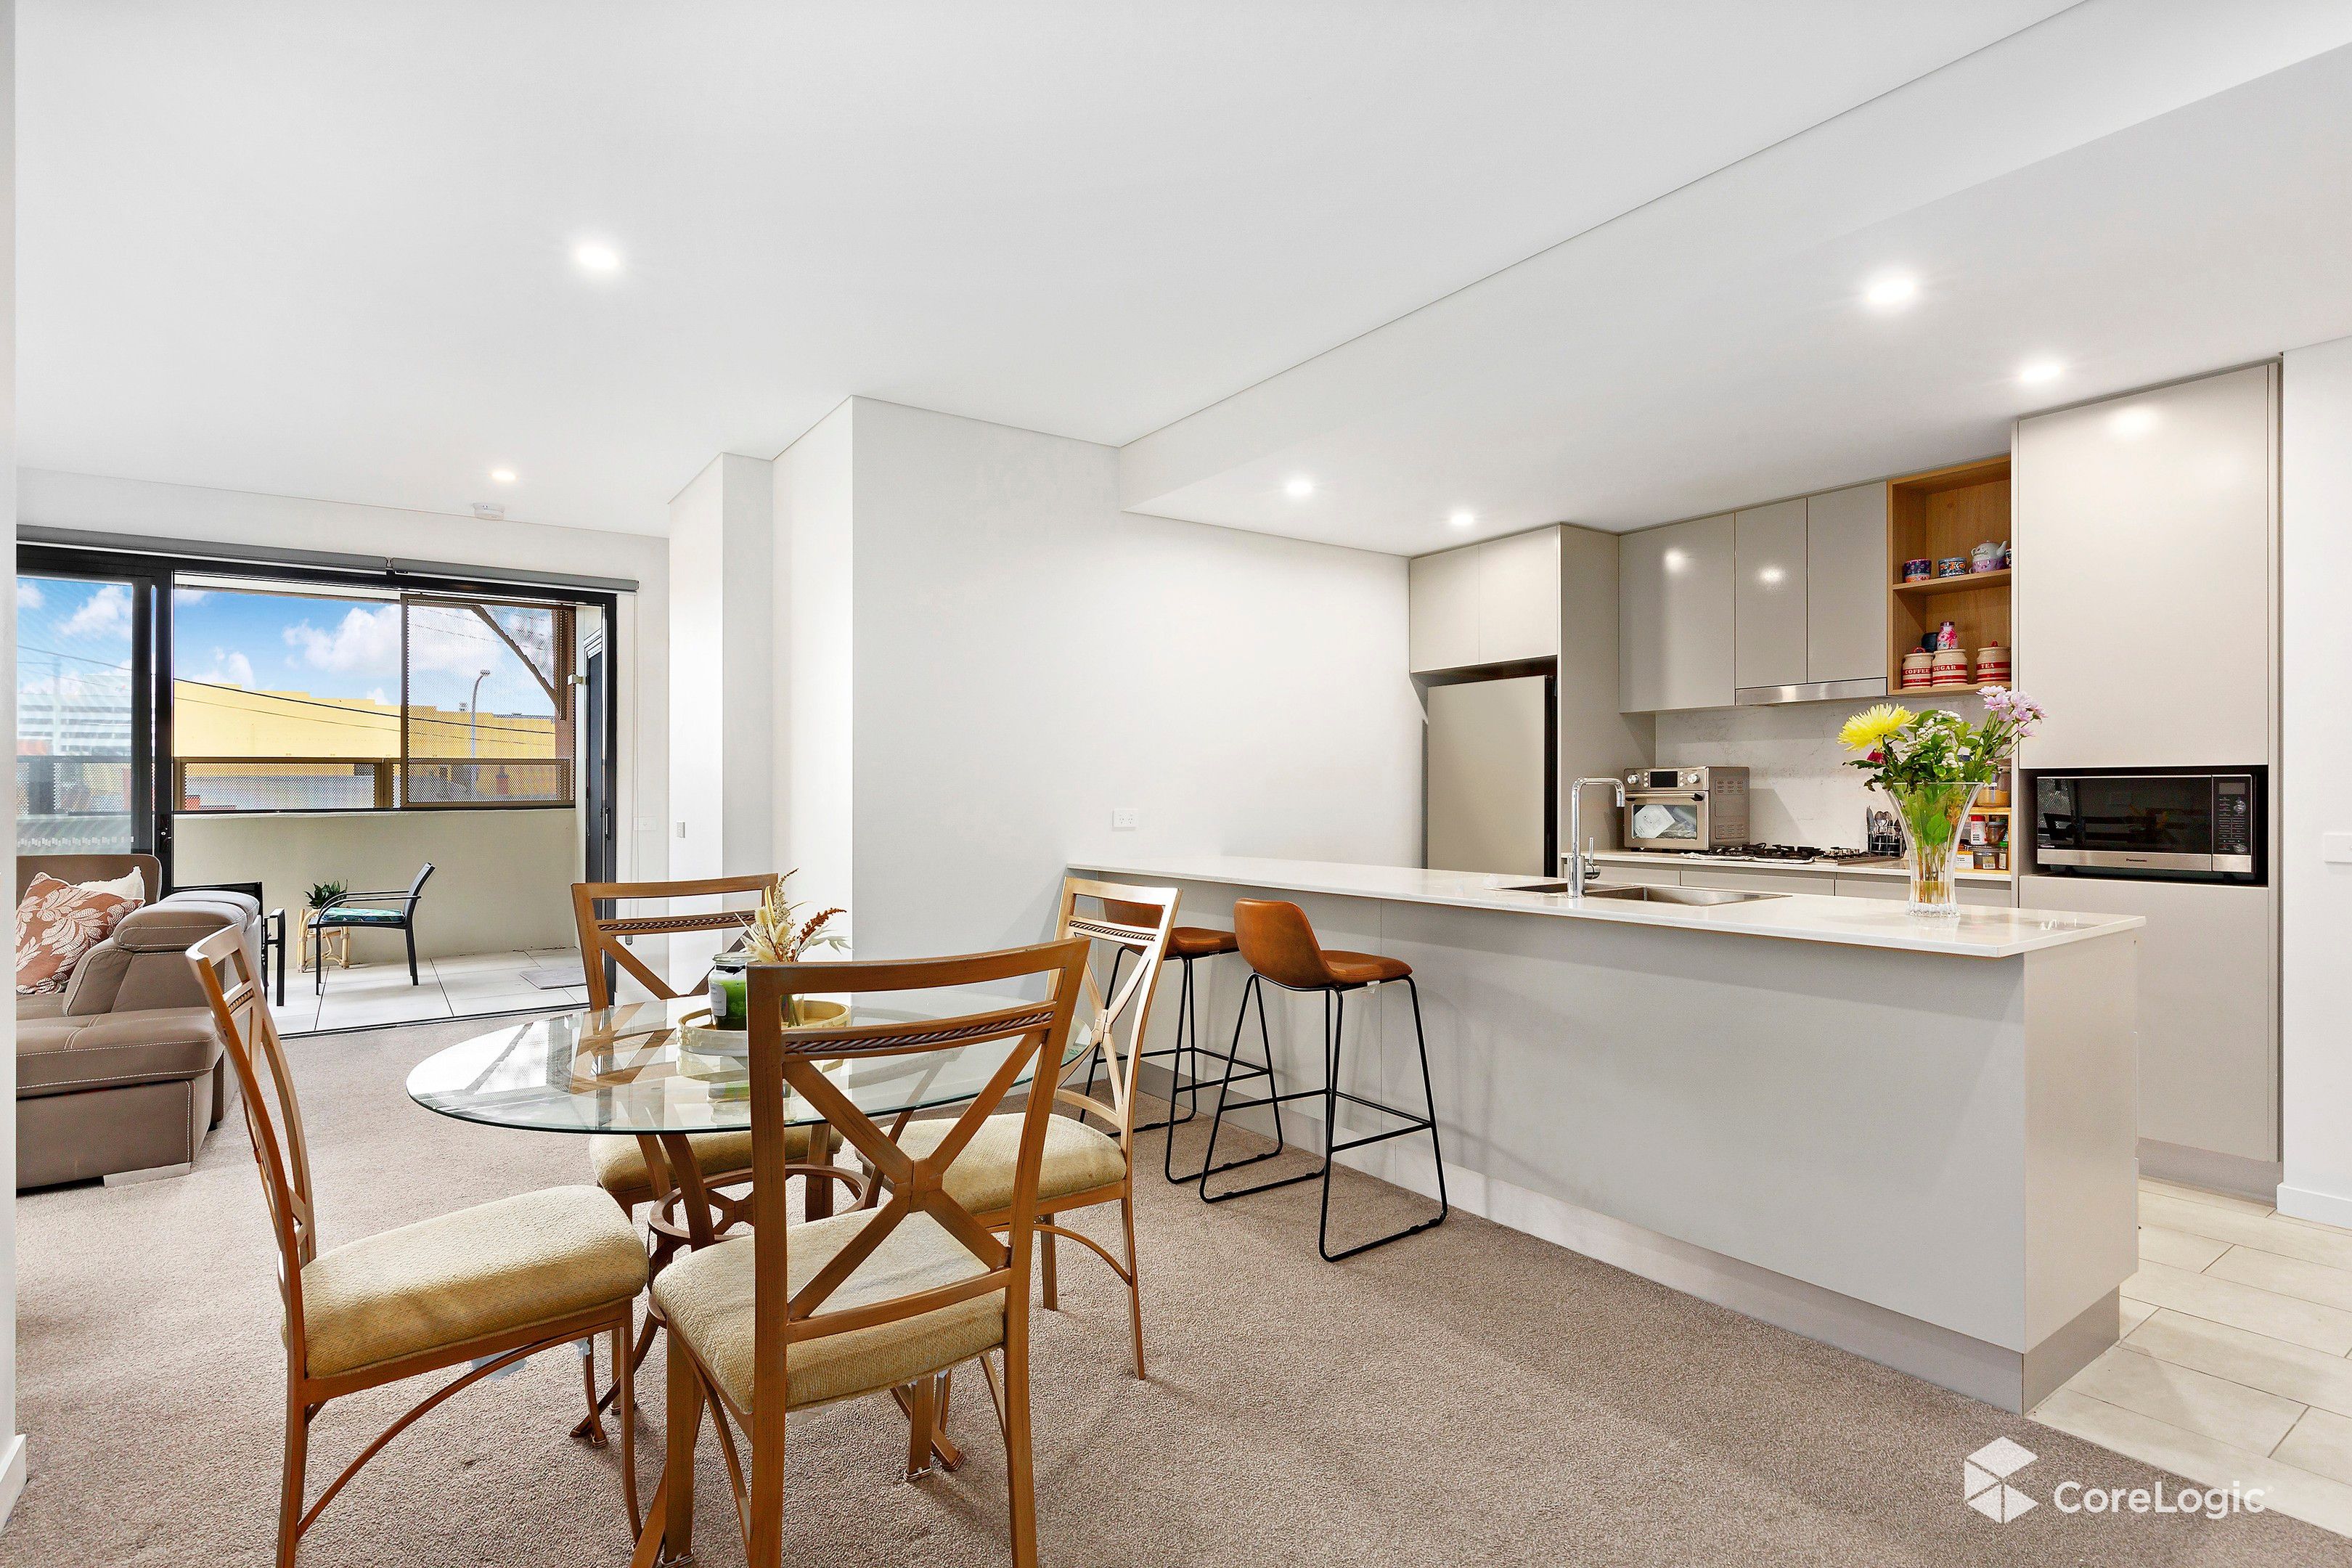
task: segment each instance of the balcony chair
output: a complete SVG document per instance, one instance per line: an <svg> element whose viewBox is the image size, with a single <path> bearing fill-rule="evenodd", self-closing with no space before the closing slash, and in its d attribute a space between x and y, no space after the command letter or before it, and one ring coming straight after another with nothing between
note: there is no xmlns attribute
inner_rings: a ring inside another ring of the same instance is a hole
<svg viewBox="0 0 2352 1568"><path fill-rule="evenodd" d="M312 913L305 922L312 934L311 947L317 957L314 966L314 994L322 994L326 964L319 935L329 930L401 931L406 942L407 960L412 986L419 984L414 918L424 888L436 868L426 861L407 889L345 894L336 904ZM397 908L364 908L362 904L383 900L395 904Z"/></svg>

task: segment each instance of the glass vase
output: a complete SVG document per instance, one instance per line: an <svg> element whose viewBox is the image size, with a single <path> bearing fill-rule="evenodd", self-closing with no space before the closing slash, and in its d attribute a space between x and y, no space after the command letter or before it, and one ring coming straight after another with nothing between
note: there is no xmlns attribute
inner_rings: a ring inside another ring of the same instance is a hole
<svg viewBox="0 0 2352 1568"><path fill-rule="evenodd" d="M1952 861L1975 799L1983 785L1978 782L1937 782L1934 783L1890 783L1884 786L1893 801L1903 829L1910 886L1909 910L1916 915L1955 918L1959 910Z"/></svg>

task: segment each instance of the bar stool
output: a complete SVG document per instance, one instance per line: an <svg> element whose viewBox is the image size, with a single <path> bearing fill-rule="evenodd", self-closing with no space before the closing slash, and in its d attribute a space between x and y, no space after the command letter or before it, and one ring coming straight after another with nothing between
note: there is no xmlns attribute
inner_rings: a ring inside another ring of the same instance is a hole
<svg viewBox="0 0 2352 1568"><path fill-rule="evenodd" d="M1234 922L1238 949L1250 967L1210 1133L1199 1185L1203 1202L1215 1203L1319 1178L1323 1184L1318 1249L1326 1261L1336 1261L1441 1224L1449 1212L1418 993L1409 964L1391 957L1321 948L1303 910L1290 902L1243 900L1234 903ZM1430 1135L1437 1173L1439 1209L1434 1216L1334 1253L1328 1247L1331 1169L1335 1153L1424 1131ZM1426 1114L1420 1115L1338 1089L1347 994L1399 981L1406 984L1412 999ZM1324 1084L1318 1089L1280 1091L1274 1073L1262 986L1267 983L1295 992L1319 992L1324 1001ZM1208 1191L1208 1177L1271 1159L1284 1152L1279 1107L1286 1101L1318 1098L1324 1101L1324 1154L1321 1169L1216 1194ZM1224 1111L1265 1106L1273 1109L1276 1147L1266 1152L1216 1165L1213 1154ZM1250 1100L1230 1101L1244 1022L1253 995L1257 999L1264 1066L1242 1070L1239 1077L1268 1079L1268 1094ZM1338 1140L1338 1111L1342 1101L1404 1121L1402 1127L1342 1141Z"/></svg>
<svg viewBox="0 0 2352 1568"><path fill-rule="evenodd" d="M1163 1175L1171 1184L1197 1182L1199 1172L1178 1177L1172 1170L1173 1128L1188 1123L1196 1117L1202 1056L1220 1060L1213 1048L1204 1054L1198 1044L1198 1012L1193 971L1196 962L1238 952L1238 943L1233 932L1209 928L1181 926L1172 929L1163 961L1177 961L1182 965L1173 1046L1140 1052L1140 1060L1184 1058L1190 1064L1190 1077L1171 1070L1189 1100L1181 1116L1176 1115L1176 1089L1171 1087L1170 1117L1134 1125L1133 1131L1171 1130L1163 1152ZM1126 925L1156 926L1160 914L1154 907L1106 899L1102 900L1107 917ZM1129 952L1124 946L1115 952L1106 995L1117 994L1119 967ZM1089 1064L1086 1093L1092 1095L1096 1070L1101 1060L1099 1048Z"/></svg>

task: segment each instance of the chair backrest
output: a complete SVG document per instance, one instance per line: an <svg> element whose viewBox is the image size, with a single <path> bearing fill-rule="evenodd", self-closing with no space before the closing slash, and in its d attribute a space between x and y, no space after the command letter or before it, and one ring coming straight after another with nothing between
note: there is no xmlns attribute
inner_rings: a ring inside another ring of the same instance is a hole
<svg viewBox="0 0 2352 1568"><path fill-rule="evenodd" d="M1337 984L1322 955L1322 950L1305 912L1296 904L1277 900L1237 900L1234 909L1234 930L1239 951L1253 971L1277 984L1296 989L1314 989Z"/></svg>
<svg viewBox="0 0 2352 1568"><path fill-rule="evenodd" d="M751 965L747 973L752 1145L756 1419L781 1437L785 1399L756 1395L756 1390L786 1388L787 1344L899 1321L992 1292L1004 1292L1008 1344L1024 1340L1040 1166L1054 1095L1034 1091L1027 1097L1005 1234L992 1232L947 1193L945 1173L1025 1072L1035 1071L1033 1088L1055 1081L1064 1060L1084 982L1089 944L1076 938L995 952L944 959ZM788 1283L786 1087L823 1116L889 1184L891 1195L845 1245L795 1292ZM919 1158L903 1149L820 1069L826 1064L939 1051L1009 1039L1004 1058L931 1152ZM968 1278L825 1313L823 1304L895 1229L919 1213L933 1221L980 1262L982 1271ZM972 1013L900 1022L857 1023L787 1030L784 1022L792 998L832 993L911 992L978 985L1018 993L1020 983L1041 974L1053 982L1045 999L988 1005Z"/></svg>
<svg viewBox="0 0 2352 1568"><path fill-rule="evenodd" d="M421 898L422 889L436 869L433 862L425 862L414 879L406 896L410 906L409 912L413 914L415 902Z"/></svg>
<svg viewBox="0 0 2352 1568"><path fill-rule="evenodd" d="M241 927L230 923L186 950L242 1091L247 1124L279 1252L278 1282L287 1316L285 1330L292 1365L305 1365L300 1271L318 1253L312 1181L302 1116L289 1064L262 987L257 981Z"/></svg>
<svg viewBox="0 0 2352 1568"><path fill-rule="evenodd" d="M1104 1055L1111 1097L1108 1106L1065 1084L1057 1086L1056 1100L1082 1114L1094 1113L1118 1128L1122 1149L1131 1145L1137 1079L1151 1004L1175 921L1180 896L1176 889L1135 887L1066 877L1056 927L1061 937L1108 942L1115 949L1108 998L1097 984L1091 963L1084 973L1084 1004L1092 1021L1092 1037ZM1138 966L1121 981L1121 956L1135 958ZM1075 1078L1079 1064L1072 1064L1067 1072ZM1080 905L1099 906L1099 914Z"/></svg>
<svg viewBox="0 0 2352 1568"><path fill-rule="evenodd" d="M597 1008L611 1006L613 999L603 960L609 957L657 997L667 1000L694 994L709 978L687 991L675 990L624 943L625 937L709 931L738 931L747 927L756 910L722 909L691 912L667 911L642 914L599 914L598 904L666 900L749 893L763 896L782 880L772 872L691 880L629 882L574 883L572 895L590 1006Z"/></svg>

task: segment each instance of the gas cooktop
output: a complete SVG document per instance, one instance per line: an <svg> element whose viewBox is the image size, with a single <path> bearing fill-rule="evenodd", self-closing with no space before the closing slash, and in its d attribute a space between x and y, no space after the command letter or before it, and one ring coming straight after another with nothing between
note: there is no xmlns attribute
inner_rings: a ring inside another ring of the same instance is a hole
<svg viewBox="0 0 2352 1568"><path fill-rule="evenodd" d="M1858 864L1883 861L1888 858L1865 849L1847 847L1823 848L1815 847L1772 844L1752 844L1738 846L1718 846L1701 852L1708 856L1726 858L1790 862L1825 861L1835 864Z"/></svg>

